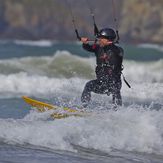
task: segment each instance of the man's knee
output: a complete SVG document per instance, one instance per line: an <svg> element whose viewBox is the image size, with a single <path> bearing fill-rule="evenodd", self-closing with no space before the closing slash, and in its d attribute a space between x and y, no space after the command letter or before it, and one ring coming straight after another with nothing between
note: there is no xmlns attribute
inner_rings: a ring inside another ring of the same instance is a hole
<svg viewBox="0 0 163 163"><path fill-rule="evenodd" d="M93 81L88 81L90 82L87 82L85 86L85 90L90 91L92 91L95 85Z"/></svg>

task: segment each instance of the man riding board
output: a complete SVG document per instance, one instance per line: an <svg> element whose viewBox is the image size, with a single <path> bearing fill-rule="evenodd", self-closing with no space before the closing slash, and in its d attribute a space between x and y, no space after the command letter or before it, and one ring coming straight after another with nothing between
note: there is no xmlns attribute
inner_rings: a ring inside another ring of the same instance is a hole
<svg viewBox="0 0 163 163"><path fill-rule="evenodd" d="M83 106L87 106L89 102L91 99L91 92L97 93L100 94L106 94L108 95L112 94L112 103L117 106L118 105L122 106L121 88L122 84L121 79L122 64L123 58L123 49L120 47L115 45L115 41L117 37L115 32L113 29L109 28L104 28L99 31L97 38L97 42L92 45L89 44L88 38L84 37L81 38L81 42L83 43L83 48L88 51L90 52L94 52L96 57L96 63L97 65L95 70L96 74L96 79L88 82L86 84L82 94L81 99Z"/></svg>

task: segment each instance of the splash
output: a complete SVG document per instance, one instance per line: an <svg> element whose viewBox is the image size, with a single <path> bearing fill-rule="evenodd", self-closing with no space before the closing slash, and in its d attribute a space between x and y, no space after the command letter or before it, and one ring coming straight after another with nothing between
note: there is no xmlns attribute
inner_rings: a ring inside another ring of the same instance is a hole
<svg viewBox="0 0 163 163"><path fill-rule="evenodd" d="M163 154L163 132L162 127L163 119L162 121L163 112L162 110L158 111L153 111L140 107L134 105L127 108L121 108L116 112L111 110L103 113L99 114L92 113L92 116L79 118L73 117L58 120L50 121L45 120L40 118L41 116L37 114L34 119L33 113L32 112L27 116L23 119L16 120L10 119L0 119L0 141L10 144L23 144L21 145L30 144L39 147L49 148L56 150L64 150L78 152L74 149L74 145L80 146L86 148L99 150L108 153L114 149L118 150L151 153ZM31 115L31 119L29 118Z"/></svg>

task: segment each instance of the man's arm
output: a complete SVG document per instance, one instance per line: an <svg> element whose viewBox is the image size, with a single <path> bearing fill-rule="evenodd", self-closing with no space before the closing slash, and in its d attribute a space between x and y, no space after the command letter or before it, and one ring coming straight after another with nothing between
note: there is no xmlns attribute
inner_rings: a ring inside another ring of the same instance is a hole
<svg viewBox="0 0 163 163"><path fill-rule="evenodd" d="M94 45L90 45L88 42L88 38L82 37L81 40L81 42L84 44L82 45L84 49L90 52L95 52L95 46Z"/></svg>

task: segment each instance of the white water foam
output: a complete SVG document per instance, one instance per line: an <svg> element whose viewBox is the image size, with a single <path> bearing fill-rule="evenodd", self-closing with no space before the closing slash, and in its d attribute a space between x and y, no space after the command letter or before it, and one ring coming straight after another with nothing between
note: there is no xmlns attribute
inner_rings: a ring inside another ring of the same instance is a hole
<svg viewBox="0 0 163 163"><path fill-rule="evenodd" d="M122 108L117 111L110 111L103 114L93 114L92 116L80 118L72 117L58 120L50 121L40 120L40 117L36 122L36 118L32 119L28 121L26 117L23 119L18 120L8 119L0 119L0 141L10 144L13 143L25 145L27 143L32 145L59 150L76 151L73 146L75 145L87 148L95 149L109 153L112 149L141 152L163 154L163 131L162 127L163 121L163 111L156 111L144 110L143 108L139 107L133 105L128 108ZM33 116L31 112L31 117Z"/></svg>
<svg viewBox="0 0 163 163"><path fill-rule="evenodd" d="M45 47L50 47L55 43L57 42L55 41L56 42L51 41L47 40L40 40L36 41L26 40L14 40L14 43L20 45L32 46Z"/></svg>
<svg viewBox="0 0 163 163"><path fill-rule="evenodd" d="M115 112L111 110L102 114L93 114L93 116L80 118L72 117L64 119L49 121L50 113L37 113L32 111L22 119L17 120L9 119L0 119L0 141L7 143L29 144L54 149L76 151L73 145L77 145L88 148L96 149L107 152L113 149L152 153L163 154L163 137L162 139L163 131L162 126L163 122L162 118L163 114L163 92L162 61L146 64L126 61L124 62L125 68L124 73L132 88L130 90L123 82L122 92L123 102L129 102L134 104L132 105L124 106ZM46 99L57 96L62 98L63 96L72 99L68 102L72 102L77 99L80 101L80 96L85 84L90 79L86 79L77 77L65 78L50 77L43 75L31 73L24 71L24 72L9 74L0 74L0 79L1 83L0 88L0 98L14 97L24 95L39 97L43 97ZM110 104L111 98L104 95L93 95L92 100L99 102L101 107L94 105L94 111L101 109L106 110L107 106ZM155 103L160 105L159 111L156 111L158 106L152 105ZM149 101L149 105L145 106L141 105ZM90 64L92 64L95 58L91 58Z"/></svg>
<svg viewBox="0 0 163 163"><path fill-rule="evenodd" d="M76 78L65 79L55 78L49 78L45 76L29 75L25 73L18 73L20 74L6 75L0 75L1 84L0 87L0 96L1 98L8 97L12 97L24 95L40 97L43 97L48 99L49 97L64 96L71 98L77 97L80 101L80 97L85 84L88 80L84 79ZM163 103L163 87L162 83L144 83L146 82L138 83L133 82L129 81L132 87L130 90L123 82L122 93L122 97L124 98L124 102L131 101L136 102L137 100L142 101L147 101L152 102ZM109 98L105 95L97 95L97 99L95 99L101 101L105 101ZM110 102L109 100L108 103Z"/></svg>
<svg viewBox="0 0 163 163"><path fill-rule="evenodd" d="M140 83L157 83L155 82L163 83L163 60L158 60L160 61L152 62L142 62L128 61L124 61L124 70L123 72L127 78L128 79L133 82Z"/></svg>
<svg viewBox="0 0 163 163"><path fill-rule="evenodd" d="M73 95L75 95L74 93L78 92L82 88L78 86L82 85L80 84L84 85L84 79L74 78L69 79L49 78L45 76L29 75L26 73L17 73L19 74L7 75L0 75L1 84L0 87L1 96L4 96L8 94L16 96L17 95L23 95L21 94L28 95L34 95L36 96L47 95L51 96L50 95L59 93L62 94L62 93L69 94L70 91L72 96Z"/></svg>

